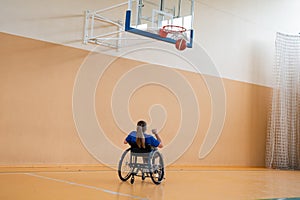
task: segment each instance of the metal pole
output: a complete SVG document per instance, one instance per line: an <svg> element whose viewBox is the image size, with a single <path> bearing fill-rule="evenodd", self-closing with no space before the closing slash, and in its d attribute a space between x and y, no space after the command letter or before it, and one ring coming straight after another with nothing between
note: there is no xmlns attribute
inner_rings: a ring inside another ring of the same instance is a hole
<svg viewBox="0 0 300 200"><path fill-rule="evenodd" d="M120 24L118 23L120 22L115 22L109 19L99 15L100 14L95 14L94 17L96 19L107 22L108 23L110 23L119 27L124 27Z"/></svg>
<svg viewBox="0 0 300 200"><path fill-rule="evenodd" d="M194 0L191 0L191 12L192 10L191 17L191 29L193 29L194 15Z"/></svg>
<svg viewBox="0 0 300 200"><path fill-rule="evenodd" d="M178 10L177 17L180 17L181 15L181 0L179 0L178 3Z"/></svg>
<svg viewBox="0 0 300 200"><path fill-rule="evenodd" d="M143 0L139 0L137 6L137 13L138 11L137 16L137 20L136 25L140 25L141 23L142 14Z"/></svg>
<svg viewBox="0 0 300 200"><path fill-rule="evenodd" d="M163 11L164 9L164 0L161 0L160 3L160 11Z"/></svg>
<svg viewBox="0 0 300 200"><path fill-rule="evenodd" d="M132 8L132 0L128 0L128 10L131 10Z"/></svg>
<svg viewBox="0 0 300 200"><path fill-rule="evenodd" d="M157 27L158 28L160 28L162 26L162 22L164 19L164 15L160 14L158 14ZM160 1L159 10L163 12L164 10L164 0L162 0Z"/></svg>
<svg viewBox="0 0 300 200"><path fill-rule="evenodd" d="M99 35L92 37L89 39L94 39L98 38L101 39L105 39L103 37L105 37L111 35L118 34L124 31L120 29L120 30L112 32ZM110 39L108 38L107 38L106 39Z"/></svg>
<svg viewBox="0 0 300 200"><path fill-rule="evenodd" d="M119 7L124 5L129 4L130 1L131 4L131 0L129 0L129 2L124 2L119 4L117 4L113 6L108 7L100 10L95 11L95 13L99 13L109 10ZM129 8L129 5L128 6Z"/></svg>
<svg viewBox="0 0 300 200"><path fill-rule="evenodd" d="M84 34L83 39L84 37L83 43L86 44L87 44L89 35L88 31L89 25L89 19L90 11L88 10L85 11L85 15L84 30Z"/></svg>
<svg viewBox="0 0 300 200"><path fill-rule="evenodd" d="M91 24L91 28L90 37L93 37L94 35L94 27L95 19L94 21L95 17L95 13L92 14Z"/></svg>

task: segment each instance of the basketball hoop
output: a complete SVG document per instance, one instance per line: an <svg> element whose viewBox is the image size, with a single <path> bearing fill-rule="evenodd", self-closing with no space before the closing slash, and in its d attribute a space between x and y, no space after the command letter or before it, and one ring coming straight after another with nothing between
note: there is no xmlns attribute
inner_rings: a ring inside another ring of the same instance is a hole
<svg viewBox="0 0 300 200"><path fill-rule="evenodd" d="M178 50L182 51L183 50L187 47L186 41L186 37L184 37L184 33L186 32L186 28L182 27L183 26L173 25L164 25L159 31L159 36L163 38L166 38L168 34L169 34L173 35L170 37L176 40L175 46Z"/></svg>
<svg viewBox="0 0 300 200"><path fill-rule="evenodd" d="M160 38L161 37L166 38L168 34L179 35L184 33L185 31L186 33L186 28L182 27L183 26L173 25L166 25L162 27L159 31Z"/></svg>

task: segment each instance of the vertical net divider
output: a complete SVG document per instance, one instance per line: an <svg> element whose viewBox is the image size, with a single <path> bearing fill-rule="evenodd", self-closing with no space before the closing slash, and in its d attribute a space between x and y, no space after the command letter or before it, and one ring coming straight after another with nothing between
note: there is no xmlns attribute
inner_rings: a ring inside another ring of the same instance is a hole
<svg viewBox="0 0 300 200"><path fill-rule="evenodd" d="M268 125L268 128L266 144L266 167L281 169L300 169L300 35L290 35L279 33L276 34L276 50L274 72L274 78L272 102Z"/></svg>

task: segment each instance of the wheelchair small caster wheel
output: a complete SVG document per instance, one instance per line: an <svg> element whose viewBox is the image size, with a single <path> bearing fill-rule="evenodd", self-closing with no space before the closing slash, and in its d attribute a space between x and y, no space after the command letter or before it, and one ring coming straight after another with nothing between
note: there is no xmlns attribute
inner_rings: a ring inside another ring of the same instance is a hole
<svg viewBox="0 0 300 200"><path fill-rule="evenodd" d="M142 173L142 180L145 180L146 176L145 178L145 173Z"/></svg>
<svg viewBox="0 0 300 200"><path fill-rule="evenodd" d="M130 182L132 185L134 182L134 176L132 176Z"/></svg>

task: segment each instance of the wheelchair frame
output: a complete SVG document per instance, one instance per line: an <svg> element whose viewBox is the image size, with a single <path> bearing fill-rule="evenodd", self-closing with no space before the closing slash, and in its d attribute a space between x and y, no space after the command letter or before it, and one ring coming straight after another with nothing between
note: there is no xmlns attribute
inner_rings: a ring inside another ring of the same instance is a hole
<svg viewBox="0 0 300 200"><path fill-rule="evenodd" d="M136 176L142 177L142 180L145 180L145 178L150 177L153 183L157 184L157 185L161 183L164 178L164 163L162 155L157 149L143 149L132 147L124 151L119 162L118 168L118 172L119 178L123 181L127 181L131 177L130 183L133 184Z"/></svg>

